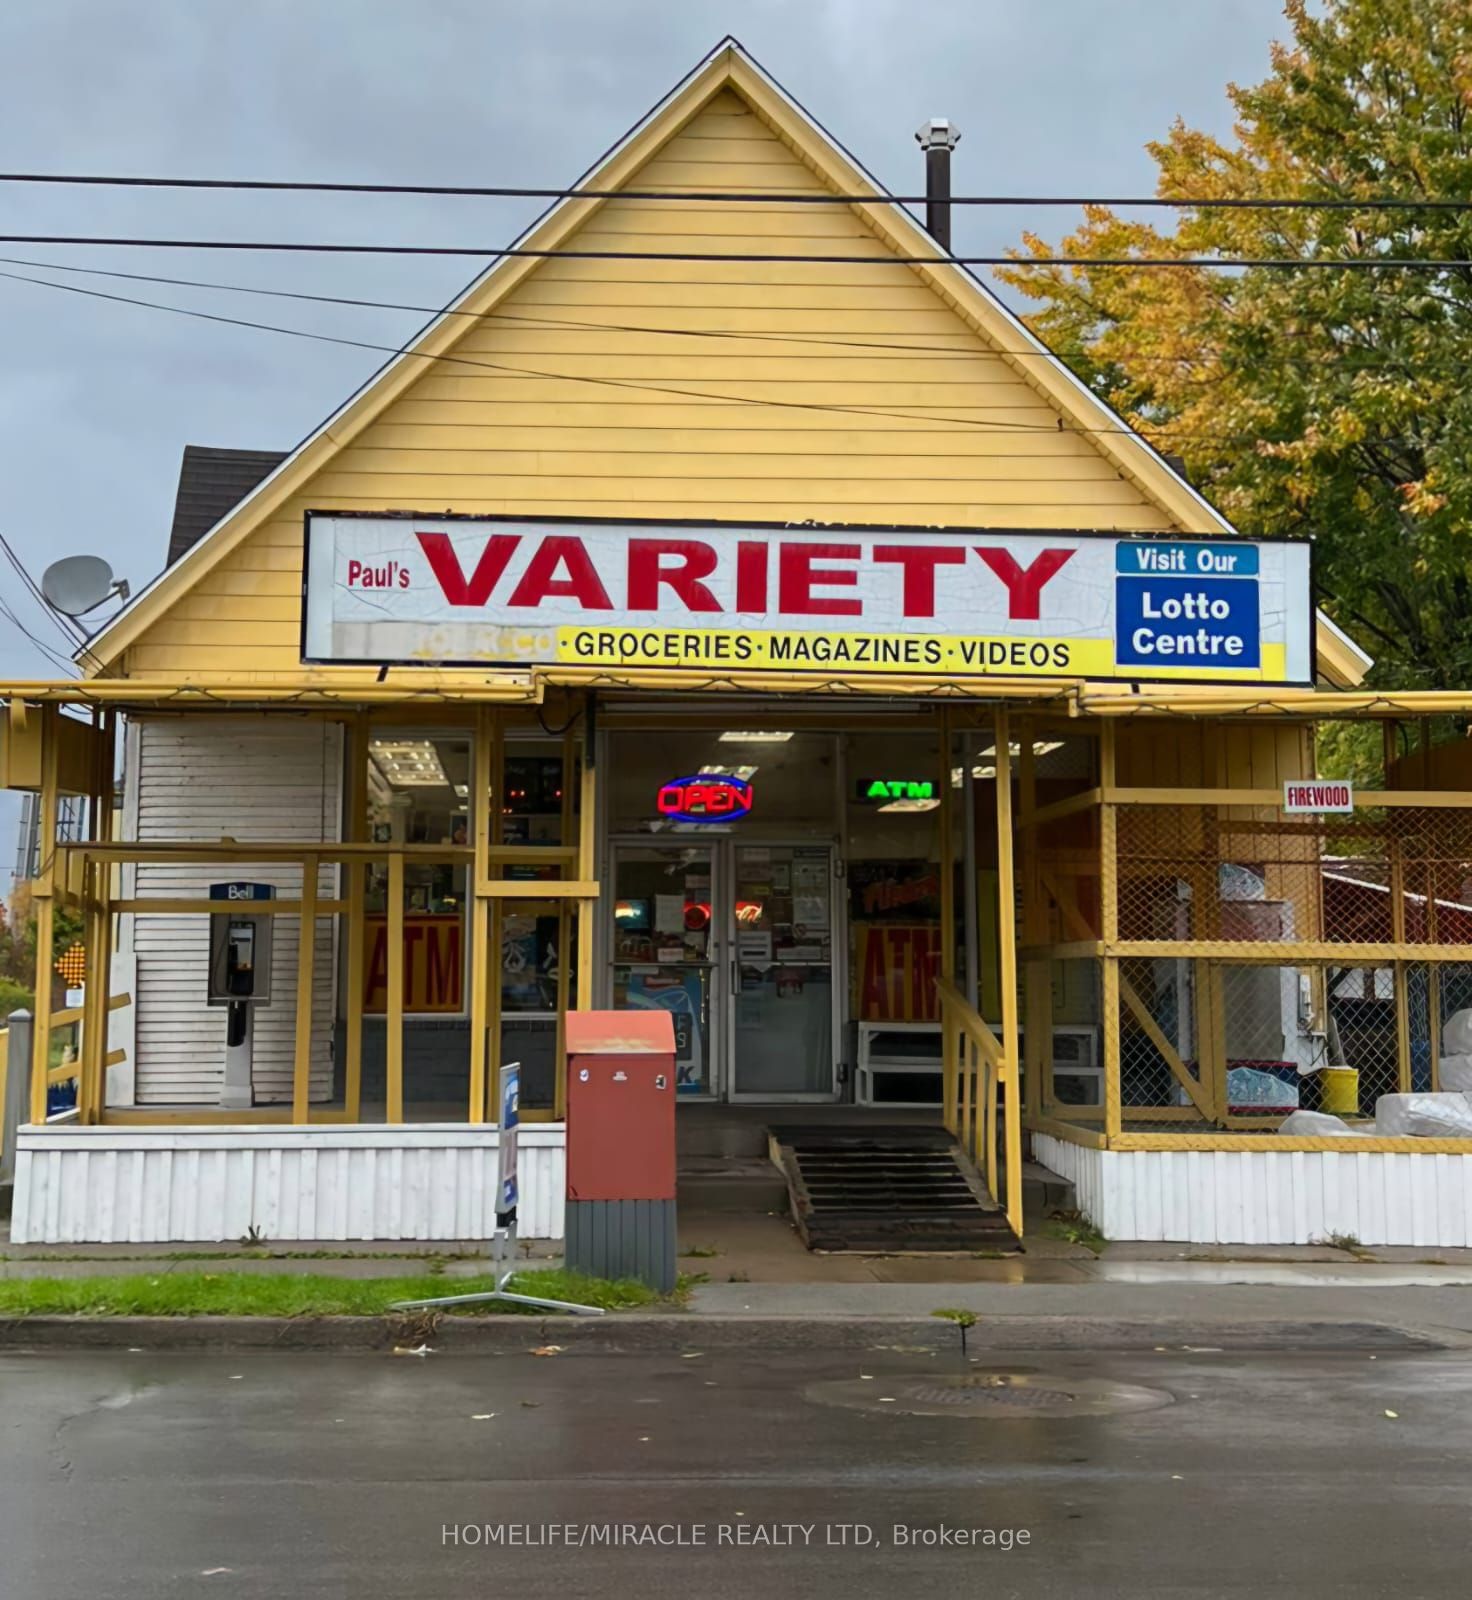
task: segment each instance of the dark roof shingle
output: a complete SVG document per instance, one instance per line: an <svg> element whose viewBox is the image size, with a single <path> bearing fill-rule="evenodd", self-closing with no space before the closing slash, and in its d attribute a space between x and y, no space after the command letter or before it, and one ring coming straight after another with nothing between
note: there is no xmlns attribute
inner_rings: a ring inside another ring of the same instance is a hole
<svg viewBox="0 0 1472 1600"><path fill-rule="evenodd" d="M173 564L284 460L287 452L239 450L187 445L183 452L167 558L168 566Z"/></svg>

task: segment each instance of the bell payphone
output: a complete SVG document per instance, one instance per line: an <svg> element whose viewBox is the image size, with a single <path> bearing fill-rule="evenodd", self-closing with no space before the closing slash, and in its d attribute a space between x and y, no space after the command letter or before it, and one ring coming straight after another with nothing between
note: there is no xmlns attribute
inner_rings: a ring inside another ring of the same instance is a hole
<svg viewBox="0 0 1472 1600"><path fill-rule="evenodd" d="M247 1108L251 1106L252 1013L256 1007L270 1003L272 916L251 913L252 905L275 898L275 887L268 884L244 882L210 884L209 899L228 903L229 908L210 915L210 952L207 1004L227 1007L226 1060L220 1100L221 1107Z"/></svg>

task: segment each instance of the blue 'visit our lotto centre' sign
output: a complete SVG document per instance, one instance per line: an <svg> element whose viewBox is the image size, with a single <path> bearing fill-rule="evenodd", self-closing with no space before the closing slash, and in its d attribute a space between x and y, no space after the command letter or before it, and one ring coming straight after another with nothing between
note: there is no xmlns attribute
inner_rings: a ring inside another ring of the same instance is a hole
<svg viewBox="0 0 1472 1600"><path fill-rule="evenodd" d="M1116 553L1116 661L1119 666L1147 669L1184 668L1258 668L1262 663L1258 548L1251 546L1152 542L1118 545Z"/></svg>

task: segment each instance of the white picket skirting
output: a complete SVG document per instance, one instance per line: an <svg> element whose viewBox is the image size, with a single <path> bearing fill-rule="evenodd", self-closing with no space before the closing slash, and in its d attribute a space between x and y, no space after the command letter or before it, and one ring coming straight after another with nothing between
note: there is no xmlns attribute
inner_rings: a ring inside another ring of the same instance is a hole
<svg viewBox="0 0 1472 1600"><path fill-rule="evenodd" d="M1256 1245L1313 1243L1337 1234L1352 1236L1365 1245L1472 1246L1472 1155L1355 1152L1349 1139L1345 1151L1113 1151L1092 1149L1036 1132L1031 1135L1035 1160L1074 1184L1078 1207L1108 1239Z"/></svg>
<svg viewBox="0 0 1472 1600"><path fill-rule="evenodd" d="M479 1240L492 1236L498 1130L461 1124L408 1125L153 1127L25 1127L19 1128L11 1236L15 1243L187 1243L238 1240L254 1228L264 1241ZM565 1183L565 1124L522 1125L519 1138L519 1233L523 1238L562 1238Z"/></svg>

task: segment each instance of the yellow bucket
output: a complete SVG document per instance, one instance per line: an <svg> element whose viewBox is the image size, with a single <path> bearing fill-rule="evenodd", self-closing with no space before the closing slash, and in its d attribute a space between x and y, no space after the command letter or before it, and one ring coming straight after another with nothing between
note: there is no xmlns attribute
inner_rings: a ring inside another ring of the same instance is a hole
<svg viewBox="0 0 1472 1600"><path fill-rule="evenodd" d="M1321 1109L1327 1113L1353 1116L1358 1114L1359 1104L1359 1074L1357 1069L1346 1067L1326 1067L1321 1070Z"/></svg>

